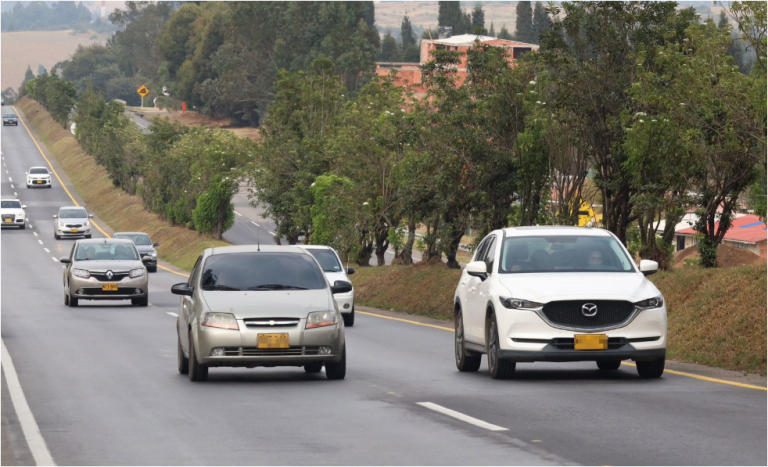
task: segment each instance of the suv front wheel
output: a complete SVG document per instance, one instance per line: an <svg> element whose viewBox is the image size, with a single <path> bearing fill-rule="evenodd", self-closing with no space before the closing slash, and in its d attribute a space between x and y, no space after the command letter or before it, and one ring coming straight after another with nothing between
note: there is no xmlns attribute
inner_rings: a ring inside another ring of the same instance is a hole
<svg viewBox="0 0 768 467"><path fill-rule="evenodd" d="M473 352L471 353L466 350L464 346L463 323L462 311L460 309L456 311L455 318L455 358L457 369L462 372L477 372L481 363L481 355L477 354Z"/></svg>
<svg viewBox="0 0 768 467"><path fill-rule="evenodd" d="M487 338L488 346L488 361L489 373L493 379L508 379L512 377L515 371L516 365L514 361L505 360L500 357L500 348L498 327L495 314L489 318L488 334Z"/></svg>
<svg viewBox="0 0 768 467"><path fill-rule="evenodd" d="M650 361L637 361L636 365L638 373L641 378L657 378L661 377L664 371L665 363L665 358L663 357L658 359Z"/></svg>

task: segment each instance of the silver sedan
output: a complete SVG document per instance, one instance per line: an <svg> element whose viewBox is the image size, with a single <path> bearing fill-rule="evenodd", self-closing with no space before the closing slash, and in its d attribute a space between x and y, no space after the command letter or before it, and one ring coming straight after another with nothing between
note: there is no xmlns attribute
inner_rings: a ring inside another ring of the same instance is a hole
<svg viewBox="0 0 768 467"><path fill-rule="evenodd" d="M178 370L194 381L207 380L209 367L299 366L309 373L319 373L325 365L327 379L344 379L346 372L346 358L344 325L333 295L351 292L350 282L340 281L329 284L318 262L307 252L297 247L279 246L235 246L205 250L198 259L188 282L174 285L171 292L182 296L177 323L178 345Z"/></svg>
<svg viewBox="0 0 768 467"><path fill-rule="evenodd" d="M76 241L68 257L63 257L59 260L67 266L64 273L64 304L73 307L78 306L80 300L119 300L130 299L133 305L148 306L148 273L132 241L124 239L88 239Z"/></svg>

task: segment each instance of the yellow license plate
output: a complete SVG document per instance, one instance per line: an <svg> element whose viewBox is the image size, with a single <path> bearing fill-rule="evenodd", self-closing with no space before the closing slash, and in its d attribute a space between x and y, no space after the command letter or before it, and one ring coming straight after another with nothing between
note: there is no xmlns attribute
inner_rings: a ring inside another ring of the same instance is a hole
<svg viewBox="0 0 768 467"><path fill-rule="evenodd" d="M8 217L3 219L3 222L9 223L14 221L14 219L10 217Z"/></svg>
<svg viewBox="0 0 768 467"><path fill-rule="evenodd" d="M608 348L608 337L604 334L578 334L574 336L574 346L575 350L604 350Z"/></svg>
<svg viewBox="0 0 768 467"><path fill-rule="evenodd" d="M73 228L73 229L70 230L71 233L77 233L78 231L78 230Z"/></svg>
<svg viewBox="0 0 768 467"><path fill-rule="evenodd" d="M108 284L103 284L102 289L104 291L118 291L118 284L116 283L106 283Z"/></svg>
<svg viewBox="0 0 768 467"><path fill-rule="evenodd" d="M257 334L257 347L261 349L284 349L290 347L289 337L289 333L283 333L279 334Z"/></svg>
<svg viewBox="0 0 768 467"><path fill-rule="evenodd" d="M39 184L43 184L43 181L36 181L35 183Z"/></svg>

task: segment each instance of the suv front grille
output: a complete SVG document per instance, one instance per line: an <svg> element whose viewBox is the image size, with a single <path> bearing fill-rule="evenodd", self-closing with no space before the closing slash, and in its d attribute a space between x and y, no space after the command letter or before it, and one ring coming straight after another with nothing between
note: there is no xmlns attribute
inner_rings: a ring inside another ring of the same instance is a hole
<svg viewBox="0 0 768 467"><path fill-rule="evenodd" d="M635 310L635 306L631 302L607 300L573 300L569 301L556 301L548 303L543 306L542 313L553 325L577 329L601 329L620 325L629 320ZM592 304L597 306L597 313L593 316L586 316L581 312L584 304Z"/></svg>

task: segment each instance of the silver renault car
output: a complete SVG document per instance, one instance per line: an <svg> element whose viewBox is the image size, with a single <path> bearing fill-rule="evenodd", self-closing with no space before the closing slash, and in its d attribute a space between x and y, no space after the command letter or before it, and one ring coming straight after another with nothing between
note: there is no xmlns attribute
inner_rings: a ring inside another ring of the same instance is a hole
<svg viewBox="0 0 768 467"><path fill-rule="evenodd" d="M76 308L81 300L121 300L130 299L133 305L146 307L148 303L148 273L142 259L132 241L125 239L100 239L78 240L73 246L69 256L60 258L60 262L66 265L64 276L64 304Z"/></svg>
<svg viewBox="0 0 768 467"><path fill-rule="evenodd" d="M319 264L312 255L298 247L284 246L257 246L253 245L206 249L198 259L187 282L174 285L171 292L181 296L177 328L178 372L189 375L191 381L207 380L209 367L260 367L290 366L303 367L307 373L319 373L324 365L327 379L343 379L346 374L346 358L344 325L333 295L351 292L352 285L345 281L328 282Z"/></svg>

